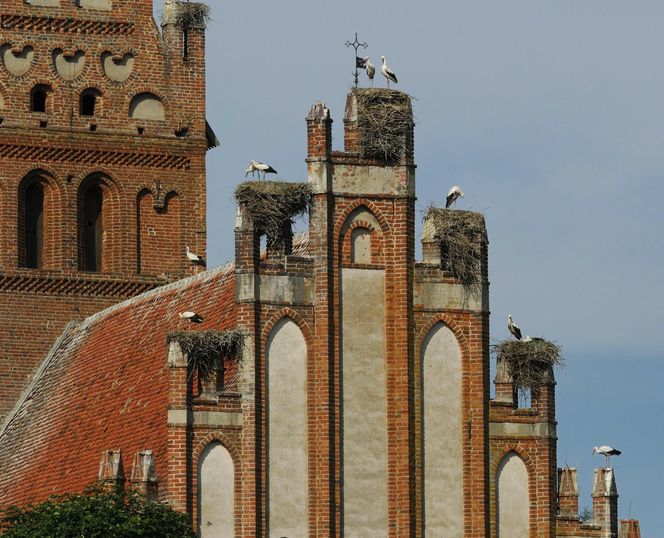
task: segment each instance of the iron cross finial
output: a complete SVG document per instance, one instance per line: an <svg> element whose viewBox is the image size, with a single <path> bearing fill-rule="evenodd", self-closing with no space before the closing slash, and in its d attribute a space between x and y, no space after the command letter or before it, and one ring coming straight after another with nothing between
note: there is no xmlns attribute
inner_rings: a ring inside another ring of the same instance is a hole
<svg viewBox="0 0 664 538"><path fill-rule="evenodd" d="M357 32L355 34L355 38L353 42L346 41L345 45L348 47L353 47L355 54L355 63L354 80L355 88L359 87L358 86L359 80L358 68L364 68L364 60L358 56L358 49L361 47L365 49L369 46L366 42L359 42Z"/></svg>

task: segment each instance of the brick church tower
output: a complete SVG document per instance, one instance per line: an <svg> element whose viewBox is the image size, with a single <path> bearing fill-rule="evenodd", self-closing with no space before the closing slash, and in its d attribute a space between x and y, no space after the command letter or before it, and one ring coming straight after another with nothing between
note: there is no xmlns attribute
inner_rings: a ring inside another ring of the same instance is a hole
<svg viewBox="0 0 664 538"><path fill-rule="evenodd" d="M0 11L0 311L3 321L0 332L0 420L7 414L67 322L81 319L126 298L197 271L185 258L185 245L201 255L205 249L205 153L217 141L205 121L204 5L165 1L162 34L154 23L152 0L3 0Z"/></svg>

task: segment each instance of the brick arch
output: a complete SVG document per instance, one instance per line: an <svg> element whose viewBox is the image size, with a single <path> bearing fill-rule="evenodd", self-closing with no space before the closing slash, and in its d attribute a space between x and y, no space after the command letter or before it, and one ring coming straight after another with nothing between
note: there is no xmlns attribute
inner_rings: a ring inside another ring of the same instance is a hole
<svg viewBox="0 0 664 538"><path fill-rule="evenodd" d="M61 261L62 231L63 213L65 204L66 194L64 185L53 170L46 165L25 169L17 185L16 194L16 212L17 220L15 242L17 249L17 266L26 267L27 260L26 241L26 195L29 188L36 183L42 184L43 200L42 213L43 217L42 226L42 245L40 250L41 264L41 269L56 269Z"/></svg>
<svg viewBox="0 0 664 538"><path fill-rule="evenodd" d="M290 318L301 330L306 342L309 356L310 350L313 346L313 336L310 328L308 324L300 315L297 311L289 307L284 307L270 317L263 327L261 334L261 341L262 349L265 350L265 345L270 334L276 325L284 318Z"/></svg>
<svg viewBox="0 0 664 538"><path fill-rule="evenodd" d="M353 201L341 212L334 225L334 231L335 237L339 237L344 225L353 211L363 206L374 216L379 224L384 235L391 235L391 230L387 220L381 211L374 203L367 199L361 198Z"/></svg>
<svg viewBox="0 0 664 538"><path fill-rule="evenodd" d="M535 510L537 495L537 485L535 463L529 453L510 443L505 442L495 454L491 456L489 465L490 495L491 502L489 511L493 536L496 536L498 532L497 523L498 519L497 504L498 499L497 494L497 471L499 466L509 454L515 454L524 463L527 472L529 504L528 513L530 532L531 537L535 536L536 529Z"/></svg>
<svg viewBox="0 0 664 538"><path fill-rule="evenodd" d="M103 232L101 262L100 272L119 272L124 268L122 252L123 235L126 231L123 220L123 207L124 207L121 184L114 175L102 169L96 169L92 172L88 172L77 186L78 255L79 265L79 270L84 270L85 264L86 248L92 248L92 244L86 242L84 215L85 208L84 197L88 189L96 186L102 191L102 222Z"/></svg>
<svg viewBox="0 0 664 538"><path fill-rule="evenodd" d="M124 109L126 112L126 120L140 124L146 121L160 121L165 122L169 121L171 108L172 109L169 97L162 91L151 87L140 86L133 88L131 92L127 92L124 99ZM158 98L163 107L164 113L164 120L145 120L133 118L129 115L130 108L133 101L136 97L143 94L151 94ZM132 79L131 78L124 82L125 83Z"/></svg>
<svg viewBox="0 0 664 538"><path fill-rule="evenodd" d="M454 334L458 342L462 352L462 359L469 359L469 351L468 342L465 335L461 329L451 316L445 313L438 313L431 317L423 327L419 331L417 339L417 349L420 350L423 342L433 327L438 323L442 323L448 327Z"/></svg>
<svg viewBox="0 0 664 538"><path fill-rule="evenodd" d="M82 81L89 77L87 72L91 69L91 64L94 58L94 55L89 46L81 44L73 45L56 44L49 47L49 60L50 68L55 77L59 80L65 81L67 83L74 83ZM61 76L56 67L54 55L56 50L61 50L64 57L65 56L73 56L79 51L83 52L84 64L78 76L71 80L68 80Z"/></svg>
<svg viewBox="0 0 664 538"><path fill-rule="evenodd" d="M198 467L200 456L210 443L219 442L227 449L233 460L234 464L239 467L241 462L240 452L230 436L221 431L215 431L209 433L197 442L196 446L192 452L192 460L194 468Z"/></svg>

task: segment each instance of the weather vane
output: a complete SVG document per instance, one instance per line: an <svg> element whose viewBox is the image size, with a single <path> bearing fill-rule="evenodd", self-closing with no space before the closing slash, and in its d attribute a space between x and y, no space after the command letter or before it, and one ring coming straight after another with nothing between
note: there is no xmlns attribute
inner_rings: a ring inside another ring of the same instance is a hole
<svg viewBox="0 0 664 538"><path fill-rule="evenodd" d="M358 56L358 49L361 47L365 49L369 46L366 42L359 42L357 34L356 32L354 42L346 41L345 45L348 47L353 47L355 54L355 63L354 80L355 88L359 87L358 86L359 80L359 76L358 69L365 69L365 60Z"/></svg>

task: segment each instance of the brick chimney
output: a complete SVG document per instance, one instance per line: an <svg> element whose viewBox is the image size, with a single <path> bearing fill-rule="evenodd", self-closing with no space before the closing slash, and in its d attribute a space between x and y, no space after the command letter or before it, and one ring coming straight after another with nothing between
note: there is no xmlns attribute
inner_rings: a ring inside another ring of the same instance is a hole
<svg viewBox="0 0 664 538"><path fill-rule="evenodd" d="M308 159L314 159L325 160L329 158L332 148L332 121L329 110L321 100L312 106L306 118L307 124L307 151Z"/></svg>
<svg viewBox="0 0 664 538"><path fill-rule="evenodd" d="M620 538L641 538L640 530L639 525L639 521L634 519L630 519L626 520L620 520Z"/></svg>
<svg viewBox="0 0 664 538"><path fill-rule="evenodd" d="M559 513L561 516L578 519L578 502L579 498L577 472L576 468L565 467L558 470L558 491Z"/></svg>
<svg viewBox="0 0 664 538"><path fill-rule="evenodd" d="M153 452L150 450L144 450L136 453L134 458L130 480L132 488L141 493L150 501L157 500L158 495L158 485Z"/></svg>
<svg viewBox="0 0 664 538"><path fill-rule="evenodd" d="M593 520L595 524L600 526L602 530L601 535L602 538L618 538L618 496L613 468L596 468L594 474L592 495L593 513Z"/></svg>
<svg viewBox="0 0 664 538"><path fill-rule="evenodd" d="M125 478L121 454L121 450L109 450L111 449L103 451L99 465L98 478L99 481L109 486L115 486L119 489L123 489Z"/></svg>

